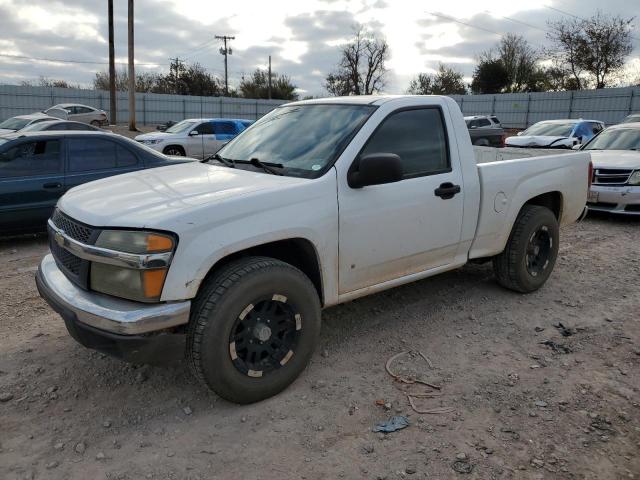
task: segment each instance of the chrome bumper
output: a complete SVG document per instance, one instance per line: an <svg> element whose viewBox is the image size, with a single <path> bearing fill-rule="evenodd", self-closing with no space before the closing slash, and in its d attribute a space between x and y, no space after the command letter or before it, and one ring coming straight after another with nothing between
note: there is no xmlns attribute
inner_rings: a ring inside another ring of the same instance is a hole
<svg viewBox="0 0 640 480"><path fill-rule="evenodd" d="M68 280L55 263L54 257L50 254L43 257L37 273L36 280L41 296L59 313L63 316L74 316L77 321L95 328L111 333L123 335L134 335L153 332L188 323L191 303L187 301L157 304L145 304L117 298L81 289Z"/></svg>

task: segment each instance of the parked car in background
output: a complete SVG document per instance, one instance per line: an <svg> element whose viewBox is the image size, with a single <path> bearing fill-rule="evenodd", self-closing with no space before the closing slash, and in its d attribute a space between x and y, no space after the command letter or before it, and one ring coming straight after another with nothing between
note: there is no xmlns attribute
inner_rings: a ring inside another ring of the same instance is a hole
<svg viewBox="0 0 640 480"><path fill-rule="evenodd" d="M636 114L631 114L624 118L621 122L622 123L631 123L640 122L640 113L634 113Z"/></svg>
<svg viewBox="0 0 640 480"><path fill-rule="evenodd" d="M580 149L590 153L594 167L592 183L588 198L588 205L590 210L604 211L617 214L640 215L640 123L624 123L607 128Z"/></svg>
<svg viewBox="0 0 640 480"><path fill-rule="evenodd" d="M43 112L53 116L57 116L64 119L76 121L89 124L96 126L108 125L108 118L107 113L103 110L94 108L94 107L78 104L64 103L53 106ZM66 118L61 117L57 112L64 111L66 112Z"/></svg>
<svg viewBox="0 0 640 480"><path fill-rule="evenodd" d="M596 120L570 119L564 120L548 120L535 123L524 131L517 134L517 136L509 137L505 140L505 146L512 147L541 148L571 148L575 145L585 143L604 129L604 123Z"/></svg>
<svg viewBox="0 0 640 480"><path fill-rule="evenodd" d="M56 121L58 118L42 113L35 113L33 114L16 116L8 119L0 123L0 135L20 131L26 127L38 123L48 121Z"/></svg>
<svg viewBox="0 0 640 480"><path fill-rule="evenodd" d="M161 131L165 131L169 128L177 123L178 122L172 121L171 120L156 126L156 130Z"/></svg>
<svg viewBox="0 0 640 480"><path fill-rule="evenodd" d="M136 136L135 140L168 155L188 156L198 158L204 158L214 154L223 146L254 122L247 120L241 119L202 118L198 119L186 119L171 126L162 132L154 132Z"/></svg>
<svg viewBox="0 0 640 480"><path fill-rule="evenodd" d="M89 124L79 122L53 119L53 121L41 122L31 124L21 130L21 132L51 131L100 131L104 132L104 130Z"/></svg>
<svg viewBox="0 0 640 480"><path fill-rule="evenodd" d="M472 144L478 146L489 146L500 147L504 146L505 135L498 118L494 115L489 116L485 115L477 115L464 117L471 139Z"/></svg>
<svg viewBox="0 0 640 480"><path fill-rule="evenodd" d="M7 234L43 231L59 197L70 189L81 184L102 178L132 171L187 162L192 160L168 157L122 136L108 133L75 131L77 132L19 132L0 138L0 234Z"/></svg>

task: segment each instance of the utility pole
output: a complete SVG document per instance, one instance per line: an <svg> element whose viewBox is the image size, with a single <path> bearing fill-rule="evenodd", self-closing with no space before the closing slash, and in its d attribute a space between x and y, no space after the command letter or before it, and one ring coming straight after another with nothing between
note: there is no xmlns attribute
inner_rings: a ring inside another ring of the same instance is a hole
<svg viewBox="0 0 640 480"><path fill-rule="evenodd" d="M128 0L128 83L129 127L129 131L137 131L136 126L136 113L135 90L135 77L134 54L134 0Z"/></svg>
<svg viewBox="0 0 640 480"><path fill-rule="evenodd" d="M220 54L224 55L225 84L225 95L228 96L228 55L232 55L232 49L227 47L227 41L235 39L235 36L220 35L216 35L215 38L218 39L223 40L225 46L219 50Z"/></svg>
<svg viewBox="0 0 640 480"><path fill-rule="evenodd" d="M271 55L269 55L268 74L268 99L272 99L272 82L271 63Z"/></svg>
<svg viewBox="0 0 640 480"><path fill-rule="evenodd" d="M108 17L109 51L109 80L110 102L110 123L115 126L117 122L117 103L115 79L116 72L115 71L114 33L113 6L113 0L108 0Z"/></svg>

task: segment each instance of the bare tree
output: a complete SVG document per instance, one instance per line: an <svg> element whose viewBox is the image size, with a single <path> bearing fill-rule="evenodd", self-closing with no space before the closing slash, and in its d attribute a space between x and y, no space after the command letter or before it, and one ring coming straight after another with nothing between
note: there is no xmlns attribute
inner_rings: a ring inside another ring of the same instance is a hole
<svg viewBox="0 0 640 480"><path fill-rule="evenodd" d="M340 61L336 71L329 74L325 81L325 88L333 95L368 95L376 93L382 90L386 83L385 78L387 70L385 64L389 56L389 48L385 39L366 30L362 27L357 27L352 40L342 48Z"/></svg>
<svg viewBox="0 0 640 480"><path fill-rule="evenodd" d="M605 88L613 75L620 71L632 50L631 31L633 18L624 18L620 16L610 16L599 12L590 18L582 19L561 20L556 22L549 22L550 31L547 37L554 43L551 52L555 57L557 63L567 65L568 69L573 77L578 88L584 88L589 79L597 89Z"/></svg>

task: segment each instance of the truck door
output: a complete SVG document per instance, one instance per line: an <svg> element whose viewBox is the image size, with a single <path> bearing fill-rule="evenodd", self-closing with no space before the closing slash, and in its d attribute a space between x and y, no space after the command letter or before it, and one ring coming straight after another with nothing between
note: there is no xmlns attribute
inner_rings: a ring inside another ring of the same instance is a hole
<svg viewBox="0 0 640 480"><path fill-rule="evenodd" d="M47 220L51 214L58 199L64 191L64 178L63 163L61 153L61 141L57 139L25 141L0 152L0 231L5 232L11 231L15 232L39 229L44 230Z"/></svg>
<svg viewBox="0 0 640 480"><path fill-rule="evenodd" d="M404 276L453 263L460 239L463 214L462 176L457 162L452 162L449 146L456 138L448 134L442 110L439 106L400 109L390 114L372 134L359 154L392 153L400 157L403 165L404 179L399 182L354 189L339 181L339 293L343 294Z"/></svg>

